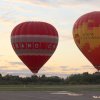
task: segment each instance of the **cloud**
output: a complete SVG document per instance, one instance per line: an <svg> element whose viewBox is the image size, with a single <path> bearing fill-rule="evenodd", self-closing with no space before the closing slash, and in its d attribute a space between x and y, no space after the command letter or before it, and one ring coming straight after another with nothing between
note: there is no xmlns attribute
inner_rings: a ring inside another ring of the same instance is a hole
<svg viewBox="0 0 100 100"><path fill-rule="evenodd" d="M92 66L86 65L82 66L73 67L67 66L55 66L57 67L49 66L44 66L40 71L40 73L62 73L67 74L65 73L69 74L73 74L76 73L74 74L79 73L85 72L89 71L87 72L92 72L96 69Z"/></svg>
<svg viewBox="0 0 100 100"><path fill-rule="evenodd" d="M70 7L79 6L86 5L99 6L100 2L100 0L94 0L96 1L92 0L16 0L11 2L10 0L3 1L3 0L2 1L3 3L1 4L7 4L8 2L8 4L16 7L18 6L18 7L21 8L20 10L23 10L26 11L24 10L25 9L28 8L30 7L27 7L27 6L31 5L29 6L39 5L37 6L51 7ZM26 8L25 7L25 6L22 6L22 4L25 5L27 5L26 7ZM17 5L20 4L19 5L21 6L19 6ZM22 8L25 8L23 9Z"/></svg>
<svg viewBox="0 0 100 100"><path fill-rule="evenodd" d="M4 70L9 66L0 66L0 70Z"/></svg>
<svg viewBox="0 0 100 100"><path fill-rule="evenodd" d="M0 74L4 75L8 74L12 75L25 76L31 76L33 74L29 71L31 70L22 69L24 70L6 70L0 69Z"/></svg>
<svg viewBox="0 0 100 100"><path fill-rule="evenodd" d="M82 68L80 69L94 69L94 67L93 66L85 65L80 67Z"/></svg>
<svg viewBox="0 0 100 100"><path fill-rule="evenodd" d="M8 62L9 64L14 65L25 65L21 62Z"/></svg>
<svg viewBox="0 0 100 100"><path fill-rule="evenodd" d="M28 2L32 4L38 4L36 5L46 6L57 7L61 6L59 7L71 7L76 6L89 5L96 6L94 5L99 6L100 2L99 0L94 0L96 1L92 0L25 0L23 1ZM18 0L20 1L22 0Z"/></svg>
<svg viewBox="0 0 100 100"><path fill-rule="evenodd" d="M41 68L37 74L37 75L41 75L40 76L44 74L47 76L57 76L66 78L68 76L72 74L77 74L85 72L94 73L95 72L95 68L92 68L92 66L83 66L77 67L63 66L55 66L57 67L51 66L43 66L45 67ZM34 74L29 70L29 69L25 67L24 69L23 65L20 69L20 67L13 66L15 67L7 66L0 66L0 73L4 75L8 74L13 75L26 76L30 76ZM17 65L15 64L19 65L23 63L18 62L10 62L10 64Z"/></svg>
<svg viewBox="0 0 100 100"><path fill-rule="evenodd" d="M60 7L67 7L71 8L69 7L73 8L71 7L75 8L75 6L80 6L81 8L85 6L83 5L91 5L96 7L98 6L99 8L100 1L98 0L93 1L95 0L16 0L12 1L8 0L1 0L0 3L0 20L2 20L6 22L10 22L8 21L15 23L22 21L32 20L38 16L35 15L38 15L37 12L40 12L34 9L38 9L42 7L47 7L45 8L51 7L60 9L58 8ZM53 10L52 8L51 10Z"/></svg>
<svg viewBox="0 0 100 100"><path fill-rule="evenodd" d="M73 40L73 36L71 35L60 35L61 40L64 41Z"/></svg>
<svg viewBox="0 0 100 100"><path fill-rule="evenodd" d="M16 1L17 2L8 0L3 1L3 0L0 2L0 20L2 20L6 22L10 22L8 21L13 22L14 22L14 23L19 21L26 20L29 18L30 20L31 16L28 16L33 13L32 6L30 8L28 4L24 3L24 1L24 0L23 1L23 2L20 2L20 0Z"/></svg>
<svg viewBox="0 0 100 100"><path fill-rule="evenodd" d="M75 74L75 72L80 70L80 68L74 68L66 66L60 66L61 71L66 72L74 72Z"/></svg>
<svg viewBox="0 0 100 100"><path fill-rule="evenodd" d="M0 54L0 57L3 57L5 55Z"/></svg>
<svg viewBox="0 0 100 100"><path fill-rule="evenodd" d="M23 2L29 4L34 5L35 4L36 5L48 7L49 6L54 7L56 5L57 7L58 3L58 0L53 1L55 0L23 0ZM18 2L22 2L22 0L18 0Z"/></svg>
<svg viewBox="0 0 100 100"><path fill-rule="evenodd" d="M80 70L87 71L85 70L90 71L96 69L92 66L88 65L84 65L84 66L77 67L77 70Z"/></svg>
<svg viewBox="0 0 100 100"><path fill-rule="evenodd" d="M61 70L64 71L68 71L68 67L66 66L60 66Z"/></svg>
<svg viewBox="0 0 100 100"><path fill-rule="evenodd" d="M0 70L0 74L5 75L10 74L11 75L15 75L23 77L24 76L25 77L29 77L33 75L35 75L29 70L2 70L4 69ZM65 78L71 74L65 73L61 73L49 72L50 73L47 72L43 73L45 72L41 72L37 73L38 76L42 76L44 74L49 77L50 76L57 76Z"/></svg>

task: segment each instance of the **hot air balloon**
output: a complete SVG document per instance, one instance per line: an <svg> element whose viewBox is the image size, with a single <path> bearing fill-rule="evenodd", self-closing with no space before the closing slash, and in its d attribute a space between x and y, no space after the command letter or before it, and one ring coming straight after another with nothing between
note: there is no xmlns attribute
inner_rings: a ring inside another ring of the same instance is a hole
<svg viewBox="0 0 100 100"><path fill-rule="evenodd" d="M80 50L85 56L93 65L99 72L100 68L100 11L96 11L92 12L85 14L78 19L75 23L73 29L73 36L76 44Z"/></svg>
<svg viewBox="0 0 100 100"><path fill-rule="evenodd" d="M58 42L58 33L54 26L51 25L51 24L44 22L33 21L31 22L24 22L17 25L13 30L11 34L11 43L13 48L15 52L22 61L33 73L37 73L40 69L48 60L52 55L56 49Z"/></svg>

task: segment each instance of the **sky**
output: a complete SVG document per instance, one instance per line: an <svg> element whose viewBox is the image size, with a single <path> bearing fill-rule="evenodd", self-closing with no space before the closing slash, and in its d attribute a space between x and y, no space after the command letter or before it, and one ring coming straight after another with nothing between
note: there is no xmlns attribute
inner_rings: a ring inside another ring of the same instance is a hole
<svg viewBox="0 0 100 100"><path fill-rule="evenodd" d="M0 0L0 44L1 42L0 51L0 73L4 75L9 74L23 76L28 76L33 75L31 71L27 68L17 56L12 48L11 44L10 37L12 31L15 26L22 22L29 21L40 21L47 22L51 24L57 29L59 36L59 43L57 48L55 52L51 58L48 61L40 70L38 74L39 75L45 74L49 76L53 76L55 75L63 77L65 77L71 74L74 74L86 72L92 73L96 72L96 70L92 65L85 57L80 51L77 47L73 39L72 30L73 30L73 26L76 20L82 15L89 12L95 11L99 11L100 9L100 0Z"/></svg>

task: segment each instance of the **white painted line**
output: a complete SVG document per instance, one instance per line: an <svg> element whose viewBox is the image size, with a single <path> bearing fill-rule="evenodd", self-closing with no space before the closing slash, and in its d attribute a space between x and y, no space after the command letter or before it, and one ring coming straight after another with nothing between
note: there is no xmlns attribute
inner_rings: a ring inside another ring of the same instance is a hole
<svg viewBox="0 0 100 100"><path fill-rule="evenodd" d="M100 99L100 96L93 96L94 99Z"/></svg>
<svg viewBox="0 0 100 100"><path fill-rule="evenodd" d="M66 94L70 96L82 96L83 94L74 93L66 91L56 91L58 92L54 92L50 94Z"/></svg>

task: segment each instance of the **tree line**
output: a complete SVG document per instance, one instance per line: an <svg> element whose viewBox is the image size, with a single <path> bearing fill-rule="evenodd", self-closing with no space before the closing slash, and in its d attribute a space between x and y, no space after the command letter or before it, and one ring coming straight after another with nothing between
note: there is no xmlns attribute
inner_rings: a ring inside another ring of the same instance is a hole
<svg viewBox="0 0 100 100"><path fill-rule="evenodd" d="M67 77L65 79L57 76L52 76L48 77L44 75L41 76L33 75L30 77L24 77L24 78L22 77L10 75L8 74L4 76L3 77L1 73L0 76L0 85L10 85L17 84L15 85L19 84L30 85L36 85L34 84L39 85L41 84L45 85L43 84L47 85L45 84L50 85L48 84L52 85L56 84L55 85L72 84L100 84L100 73L98 74L99 73L94 74L90 74L87 72L86 72L82 74L74 74Z"/></svg>

